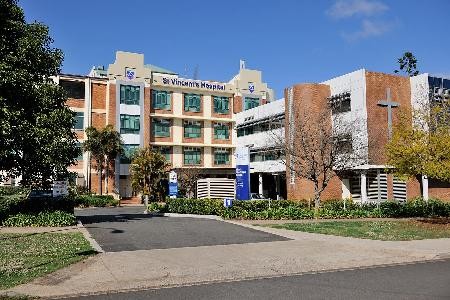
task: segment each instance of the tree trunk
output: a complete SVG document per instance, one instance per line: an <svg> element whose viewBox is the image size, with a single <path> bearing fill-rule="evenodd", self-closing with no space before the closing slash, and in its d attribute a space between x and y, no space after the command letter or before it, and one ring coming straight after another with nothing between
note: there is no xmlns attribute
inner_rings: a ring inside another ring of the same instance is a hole
<svg viewBox="0 0 450 300"><path fill-rule="evenodd" d="M320 198L320 196L318 184L315 183L314 200L314 213L315 219L318 219L319 217Z"/></svg>
<svg viewBox="0 0 450 300"><path fill-rule="evenodd" d="M99 195L102 195L102 167L100 166L98 170L98 187Z"/></svg>
<svg viewBox="0 0 450 300"><path fill-rule="evenodd" d="M105 194L108 194L109 190L108 188L109 174L109 159L106 160L105 173Z"/></svg>

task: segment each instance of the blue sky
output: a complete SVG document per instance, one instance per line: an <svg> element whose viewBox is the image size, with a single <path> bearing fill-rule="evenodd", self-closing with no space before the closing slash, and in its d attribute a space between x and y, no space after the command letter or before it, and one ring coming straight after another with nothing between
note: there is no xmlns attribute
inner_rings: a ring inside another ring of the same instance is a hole
<svg viewBox="0 0 450 300"><path fill-rule="evenodd" d="M263 78L275 91L278 97L282 97L283 89L295 83L304 82L319 82L360 68L391 73L397 66L397 59L406 51L412 51L418 59L420 71L450 77L450 46L448 13L450 9L450 0L411 1L363 0L305 1L284 0L273 1L253 0L203 1L199 0L141 1L134 0L122 1L91 0L63 1L41 0L22 0L18 3L24 10L28 21L36 20L47 24L55 41L54 46L62 49L66 55L62 72L74 74L86 74L93 65L107 65L113 62L116 50L145 53L145 62L161 66L191 78L197 64L199 79L227 81L238 72L240 59L245 59L247 68L263 70Z"/></svg>

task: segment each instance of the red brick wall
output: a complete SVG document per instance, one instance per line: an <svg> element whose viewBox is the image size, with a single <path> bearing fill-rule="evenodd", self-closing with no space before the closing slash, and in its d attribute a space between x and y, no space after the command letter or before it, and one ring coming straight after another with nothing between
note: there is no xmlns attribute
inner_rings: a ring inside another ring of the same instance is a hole
<svg viewBox="0 0 450 300"><path fill-rule="evenodd" d="M94 128L100 129L104 128L106 125L106 114L104 113L92 113L91 115L91 119L92 123L91 126L96 127Z"/></svg>
<svg viewBox="0 0 450 300"><path fill-rule="evenodd" d="M92 83L91 86L92 105L92 109L106 109L106 95L107 85L102 83Z"/></svg>
<svg viewBox="0 0 450 300"><path fill-rule="evenodd" d="M242 112L243 103L242 102L242 97L240 96L235 96L233 99L233 113L237 113Z"/></svg>
<svg viewBox="0 0 450 300"><path fill-rule="evenodd" d="M110 124L114 126L116 125L116 85L114 84L110 84L109 89L109 100L108 113L108 117L107 124Z"/></svg>
<svg viewBox="0 0 450 300"><path fill-rule="evenodd" d="M410 82L408 77L372 72L366 72L366 92L367 118L368 131L369 149L368 153L369 157L369 164L383 165L386 164L385 146L388 141L388 128L387 107L382 107L377 104L379 100L386 100L386 89L390 87L391 93L391 100L400 104L398 108L393 108L393 124L395 125L398 119L400 110L407 111L411 111L411 105Z"/></svg>
<svg viewBox="0 0 450 300"><path fill-rule="evenodd" d="M330 90L329 86L321 84L298 84L293 87L293 108L294 118L297 119L304 115L312 116L312 121L314 121L314 116L318 115L321 110L327 105L327 98L330 94ZM314 193L314 187L312 182L296 177L295 184L290 184L290 174L291 176L288 165L286 178L287 186L287 198L296 200L313 198ZM334 177L329 183L327 187L321 195L321 199L342 198L342 183L338 177ZM289 109L287 90L285 90L285 97L286 111L290 110ZM286 126L286 142L289 146L289 126ZM288 112L286 115L286 124L290 123ZM329 126L331 126L331 114L330 117L330 122ZM289 157L287 157L287 161L289 164ZM323 124L323 126L327 126L327 124ZM299 128L295 128L295 130L299 130Z"/></svg>

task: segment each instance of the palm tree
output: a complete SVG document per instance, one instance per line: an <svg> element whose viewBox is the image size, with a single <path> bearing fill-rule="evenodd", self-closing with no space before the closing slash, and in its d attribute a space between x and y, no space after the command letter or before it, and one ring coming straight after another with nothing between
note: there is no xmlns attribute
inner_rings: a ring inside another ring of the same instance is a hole
<svg viewBox="0 0 450 300"><path fill-rule="evenodd" d="M87 140L83 144L84 151L89 151L96 163L98 175L99 194L102 195L102 173L104 164L105 164L106 194L108 192L109 167L112 160L116 159L118 155L123 154L123 144L119 132L116 131L112 125L107 125L106 127L100 130L91 126L86 129Z"/></svg>

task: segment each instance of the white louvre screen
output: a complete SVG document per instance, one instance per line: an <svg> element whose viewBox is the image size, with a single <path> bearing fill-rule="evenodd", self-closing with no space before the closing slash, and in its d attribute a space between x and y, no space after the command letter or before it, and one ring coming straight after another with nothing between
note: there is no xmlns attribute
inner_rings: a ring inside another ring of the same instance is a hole
<svg viewBox="0 0 450 300"><path fill-rule="evenodd" d="M407 199L407 193L406 186L406 182L396 177L394 177L393 180L393 196L394 200L401 201L406 201Z"/></svg>

